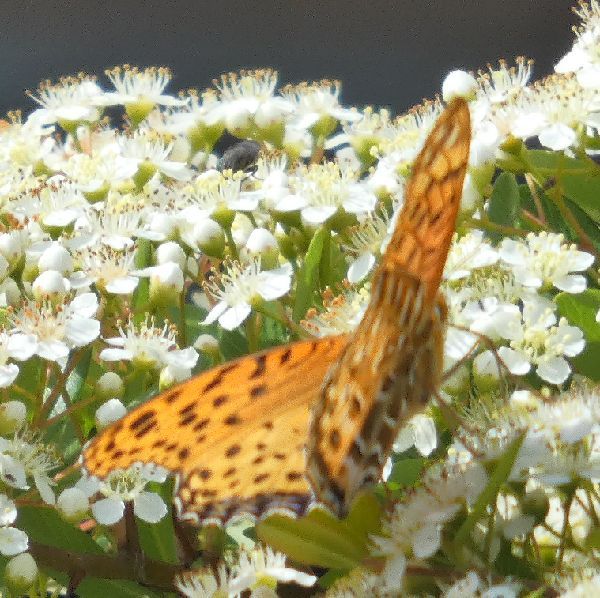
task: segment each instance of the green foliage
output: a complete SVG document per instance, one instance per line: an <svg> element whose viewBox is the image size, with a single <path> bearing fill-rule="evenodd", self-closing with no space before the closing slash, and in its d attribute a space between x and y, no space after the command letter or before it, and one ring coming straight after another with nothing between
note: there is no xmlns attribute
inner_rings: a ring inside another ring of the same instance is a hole
<svg viewBox="0 0 600 598"><path fill-rule="evenodd" d="M380 507L374 495L366 494L357 498L347 518L343 520L338 519L325 510L316 508L300 519L294 519L281 515L273 515L257 524L256 529L259 539L289 555L293 560L310 565L347 570L359 565L368 554L369 534L377 533L380 529Z"/></svg>

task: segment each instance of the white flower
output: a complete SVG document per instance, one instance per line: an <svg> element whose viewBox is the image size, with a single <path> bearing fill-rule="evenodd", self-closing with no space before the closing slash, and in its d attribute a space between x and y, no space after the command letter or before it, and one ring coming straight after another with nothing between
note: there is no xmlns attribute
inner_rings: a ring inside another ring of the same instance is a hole
<svg viewBox="0 0 600 598"><path fill-rule="evenodd" d="M166 505L159 494L144 490L148 482L153 481L161 483L166 480L166 472L158 468L152 470L147 467L132 466L127 470L114 470L102 481L93 480L89 478L83 478L75 485L90 497L97 492L106 497L92 503L92 512L96 520L103 525L112 525L116 523L123 517L126 501L133 501L134 514L141 519L149 523L156 523L164 517L168 510Z"/></svg>
<svg viewBox="0 0 600 598"><path fill-rule="evenodd" d="M27 416L27 407L23 402L15 400L10 400L0 404L0 435L5 436L12 435L18 430L22 428Z"/></svg>
<svg viewBox="0 0 600 598"><path fill-rule="evenodd" d="M175 584L177 588L182 594L188 598L218 598L237 597L239 593L231 591L230 586L230 576L224 564L220 564L217 570L216 574L209 568L207 568L178 575L175 580Z"/></svg>
<svg viewBox="0 0 600 598"><path fill-rule="evenodd" d="M102 101L103 105L122 104L126 106L132 104L148 104L150 110L155 104L166 106L182 106L185 101L163 93L171 78L171 73L169 69L164 67L150 67L143 70L127 65L104 71L115 87L116 92L103 94Z"/></svg>
<svg viewBox="0 0 600 598"><path fill-rule="evenodd" d="M41 255L38 263L38 267L41 272L49 270L55 270L68 275L73 269L73 260L68 250L59 243L55 242L45 249Z"/></svg>
<svg viewBox="0 0 600 598"><path fill-rule="evenodd" d="M479 89L477 102L470 108L476 113L482 109L488 111L490 105L503 103L516 97L525 89L531 77L533 65L533 61L522 57L516 57L516 67L512 66L510 68L505 60L500 60L498 67L492 66L488 66L488 72L480 72L478 79Z"/></svg>
<svg viewBox="0 0 600 598"><path fill-rule="evenodd" d="M227 330L232 330L239 326L250 314L252 304L261 298L266 301L271 301L283 296L289 291L291 283L291 268L284 266L275 270L261 271L260 260L254 260L245 266L233 261L225 274L221 275L219 284L211 282L207 284L207 291L214 297L218 299L218 303L212 308L202 324L210 324L218 320L220 325Z"/></svg>
<svg viewBox="0 0 600 598"><path fill-rule="evenodd" d="M93 78L83 76L78 78L69 77L61 79L57 85L46 82L41 84L36 95L29 93L30 97L42 106L29 117L45 124L84 121L94 121L98 119L100 114L97 105L102 92Z"/></svg>
<svg viewBox="0 0 600 598"><path fill-rule="evenodd" d="M121 150L122 156L138 166L146 164L155 169L159 172L178 181L188 180L192 172L184 162L175 161L170 158L170 154L173 147L173 143L165 144L150 130L142 129L137 129L132 135L118 137L118 143Z"/></svg>
<svg viewBox="0 0 600 598"><path fill-rule="evenodd" d="M346 121L350 122L360 120L361 116L357 111L344 108L339 104L340 82L324 80L313 84L302 83L295 86L286 86L283 90L283 95L296 105L294 126L300 129L313 129L318 135L325 136L330 134L335 127L337 121Z"/></svg>
<svg viewBox="0 0 600 598"><path fill-rule="evenodd" d="M182 193L188 205L177 215L183 229L182 236L187 228L192 228L203 219L215 218L225 210L249 212L257 209L260 193L242 191L239 174L235 172L231 177L213 170L199 176L189 185L184 188Z"/></svg>
<svg viewBox="0 0 600 598"><path fill-rule="evenodd" d="M498 261L498 253L492 245L484 239L483 231L479 230L472 230L460 238L456 237L453 242L447 259L444 271L444 276L446 280L456 280L468 277L474 269L481 268L493 265Z"/></svg>
<svg viewBox="0 0 600 598"><path fill-rule="evenodd" d="M596 90L582 88L574 76L554 74L528 88L506 107L499 108L496 113L504 115L498 118L510 122L510 133L519 138L526 139L536 135L542 145L556 151L564 150L577 145L582 125L597 127L597 97Z"/></svg>
<svg viewBox="0 0 600 598"><path fill-rule="evenodd" d="M97 250L99 244L105 245L117 252L134 247L134 237L143 237L152 240L160 240L157 235L143 229L142 214L135 206L127 203L123 204L125 198L118 193L108 194L107 205L101 210L92 212L87 214L85 229L81 231L79 238L79 247L85 247L89 246ZM116 206L113 204L121 204Z"/></svg>
<svg viewBox="0 0 600 598"><path fill-rule="evenodd" d="M0 388L5 388L11 385L16 378L19 372L19 368L16 364L8 362L11 360L24 361L28 359L36 352L37 346L37 338L31 334L16 333L10 334L4 331L0 333Z"/></svg>
<svg viewBox="0 0 600 598"><path fill-rule="evenodd" d="M373 210L376 204L376 196L367 186L357 181L356 173L346 170L341 170L338 164L331 163L315 164L300 168L291 180L292 194L285 197L275 206L276 210L286 212L300 210L303 219L310 224L317 225L325 222L340 210L355 214L365 214Z"/></svg>
<svg viewBox="0 0 600 598"><path fill-rule="evenodd" d="M582 331L576 327L568 325L566 319L562 318L558 321L553 309L553 304L538 297L525 300L522 317L515 314L505 322L506 326L500 332L503 337L510 341L510 347L500 347L498 351L500 357L511 373L518 375L528 374L532 364L536 366L536 373L544 380L552 384L560 384L568 378L571 368L564 356L572 357L580 353L585 345Z"/></svg>
<svg viewBox="0 0 600 598"><path fill-rule="evenodd" d="M356 284L365 278L373 268L376 262L376 257L380 256L383 247L391 235L392 231L392 227L388 218L384 215L374 215L371 217L367 217L352 233L348 246L343 248L355 257L349 267L347 275L349 282ZM395 223L394 218L391 222Z"/></svg>
<svg viewBox="0 0 600 598"><path fill-rule="evenodd" d="M578 578L570 580L570 584L563 583L564 590L559 594L559 598L591 598L589 597L600 595L600 575L599 573L589 576L582 575L582 572L579 572Z"/></svg>
<svg viewBox="0 0 600 598"><path fill-rule="evenodd" d="M316 581L317 577L286 566L285 562L286 558L284 554L273 551L270 547L264 548L259 546L249 552L241 551L238 562L233 568L233 576L230 583L230 592L239 592L262 585L270 585L274 582L294 583L306 587L312 587Z"/></svg>
<svg viewBox="0 0 600 598"><path fill-rule="evenodd" d="M78 252L77 257L81 270L70 279L75 288L82 288L94 284L101 293L124 295L131 295L137 287L139 280L135 274L134 265L135 254L133 248L126 247L122 250L116 250L107 245L99 244L93 247L87 247Z"/></svg>
<svg viewBox="0 0 600 598"><path fill-rule="evenodd" d="M521 585L517 583L508 581L504 584L488 585L481 581L477 574L473 570L462 579L456 582L450 587L446 589L442 595L442 598L516 598L520 595Z"/></svg>
<svg viewBox="0 0 600 598"><path fill-rule="evenodd" d="M583 87L596 90L600 89L600 62L599 58L600 36L600 7L596 0L592 0L588 3L581 2L578 7L572 10L582 19L583 24L575 29L576 39L571 50L556 64L555 69L556 73L565 73L576 72L578 81Z"/></svg>
<svg viewBox="0 0 600 598"><path fill-rule="evenodd" d="M92 342L100 335L100 322L93 318L98 308L97 296L93 293L84 293L77 296L70 302L65 302L61 304L51 304L46 301L25 303L23 307L10 316L14 328L30 338L35 336L37 343L35 353L45 359L56 361L66 358L72 349L84 346Z"/></svg>
<svg viewBox="0 0 600 598"><path fill-rule="evenodd" d="M385 535L372 537L373 545L371 552L375 555L383 555L387 557L386 568L390 567L396 570L403 570L406 559L411 555L419 559L433 556L440 549L443 526L455 517L463 505L471 503L485 487L487 479L483 466L471 463L447 471L443 470L439 471L430 470L422 485L414 490L403 503L396 503L393 511L384 522L383 529Z"/></svg>
<svg viewBox="0 0 600 598"><path fill-rule="evenodd" d="M292 112L294 108L290 101L281 97L273 96L277 82L277 72L269 69L244 71L222 75L220 82L215 82L220 92L219 104L211 110L211 117L224 122L228 130L233 134L243 137L249 134L252 124L262 129L283 121L284 117Z"/></svg>
<svg viewBox="0 0 600 598"><path fill-rule="evenodd" d="M63 180L56 180L54 184L45 186L40 190L22 195L17 201L12 202L8 208L11 213L19 219L36 219L45 227L54 228L64 228L72 226L78 218L84 215L89 206L83 195L72 183L68 183Z"/></svg>
<svg viewBox="0 0 600 598"><path fill-rule="evenodd" d="M363 316L370 299L369 289L364 287L357 290L351 289L340 295L336 296L330 291L323 292L323 311L319 312L312 308L307 312L306 319L302 321L302 326L314 336L323 337L351 332L357 327Z"/></svg>
<svg viewBox="0 0 600 598"><path fill-rule="evenodd" d="M400 431L394 443L393 448L394 452L403 452L414 446L421 455L428 456L437 448L438 441L436 428L434 420L430 417L420 414L412 417L404 427Z"/></svg>
<svg viewBox="0 0 600 598"><path fill-rule="evenodd" d="M168 367L183 370L191 371L197 362L198 354L192 346L179 350L175 340L177 333L176 329L166 321L162 328L155 327L153 318L147 318L143 323L137 326L130 320L125 328L120 328L120 336L105 340L112 348L104 349L100 354L100 358L109 361L127 360L143 368L162 369Z"/></svg>
<svg viewBox="0 0 600 598"><path fill-rule="evenodd" d="M51 487L54 483L48 473L57 467L60 462L54 449L44 444L33 434L27 431L17 431L11 439L0 437L0 459L3 465L3 480L12 486L19 488L26 488L25 476L31 476L42 499L48 504L53 505L55 501L54 493Z"/></svg>
<svg viewBox="0 0 600 598"><path fill-rule="evenodd" d="M500 247L499 254L501 259L510 266L517 281L524 286L537 289L546 288L552 285L560 290L572 293L578 293L584 291L587 285L585 277L581 275L571 273L585 270L593 264L594 258L591 254L577 250L575 245L565 245L563 235L543 231L539 234L529 233L525 242L508 239L504 239Z"/></svg>
<svg viewBox="0 0 600 598"><path fill-rule="evenodd" d="M28 546L28 538L25 532L10 526L17 519L17 510L13 501L9 499L6 495L0 493L0 553L6 556L13 556L27 550Z"/></svg>

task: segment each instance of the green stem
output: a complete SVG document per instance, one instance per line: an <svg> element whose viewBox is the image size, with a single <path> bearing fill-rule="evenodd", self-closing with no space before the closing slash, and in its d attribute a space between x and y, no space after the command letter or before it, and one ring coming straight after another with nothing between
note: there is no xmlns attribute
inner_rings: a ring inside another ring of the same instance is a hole
<svg viewBox="0 0 600 598"><path fill-rule="evenodd" d="M282 306L280 302L275 302L276 310L269 309L265 304L260 304L254 307L255 311L280 323L290 329L291 332L302 338L309 338L311 337L310 333L286 316L284 307Z"/></svg>
<svg viewBox="0 0 600 598"><path fill-rule="evenodd" d="M180 316L178 324L178 332L179 342L180 346L186 346L187 344L186 324L185 315L186 302L185 299L185 289L180 293L179 300L179 306Z"/></svg>
<svg viewBox="0 0 600 598"><path fill-rule="evenodd" d="M257 351L259 347L258 322L259 314L255 312L252 312L246 321L246 335L248 346L249 353L253 353Z"/></svg>
<svg viewBox="0 0 600 598"><path fill-rule="evenodd" d="M563 560L567 542L567 538L569 531L569 515L573 499L574 494L571 493L568 498L565 504L564 508L563 523L563 527L560 536L560 542L557 557L558 572L560 572L562 569Z"/></svg>
<svg viewBox="0 0 600 598"><path fill-rule="evenodd" d="M231 228L227 226L224 230L226 237L230 250L232 256L235 260L239 260L239 256L236 244L233 238Z"/></svg>
<svg viewBox="0 0 600 598"><path fill-rule="evenodd" d="M40 409L34 420L34 426L39 427L48 416L52 410L58 398L65 390L65 386L68 378L75 367L83 355L83 350L73 352L64 371L60 373L55 385L47 399L43 404ZM44 380L44 389L45 387L45 378Z"/></svg>
<svg viewBox="0 0 600 598"><path fill-rule="evenodd" d="M514 236L525 237L528 233L528 231L511 227L500 225L491 221L486 218L477 219L469 218L465 222L474 228L478 228L508 236Z"/></svg>

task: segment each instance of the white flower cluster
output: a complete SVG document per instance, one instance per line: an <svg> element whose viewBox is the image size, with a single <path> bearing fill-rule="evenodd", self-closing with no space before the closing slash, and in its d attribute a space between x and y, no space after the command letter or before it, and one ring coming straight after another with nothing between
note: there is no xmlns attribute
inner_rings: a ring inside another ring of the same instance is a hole
<svg viewBox="0 0 600 598"><path fill-rule="evenodd" d="M395 119L386 111L348 109L339 103L340 83L327 81L277 88L277 73L269 69L224 74L210 90L172 95L165 91L171 77L169 69L122 66L107 71L110 91L86 74L45 83L30 96L41 106L25 118L16 113L0 123L0 387L6 400L0 404L0 477L10 494L1 496L0 553L10 556L27 550L27 534L13 527L20 495L55 506L66 521L78 524L91 514L99 525L112 526L122 519L129 501L137 518L155 524L167 514L167 504L146 484L165 481L165 472L143 467L114 472L101 482L88 478L62 483L56 499L53 488L60 464L43 434L68 421L80 446L97 430L117 420L149 393L189 378L203 359L220 363L226 350L220 340L244 337L249 351L305 333L316 336L352 333L369 303L369 276L384 252L403 202L411 165L442 107L441 101L428 102ZM502 62L475 76L456 70L444 81L443 98L469 97L472 120L471 156L462 199L459 229L448 256L443 285L450 325L443 350L448 372L443 395L466 405L475 392L482 405L480 413L469 404L463 416L471 425L470 443L454 443L443 467L429 471L422 485L396 504L370 545L372 556L385 562L380 576L359 567L332 587L329 595L350 595L352 583L368 592L400 592L410 561L422 561L440 552L447 524L468 512L490 478L467 448L493 462L522 434L524 439L509 480L549 507L541 517L509 492L500 492L487 526L477 527L470 538L493 561L503 540L535 531L538 544L553 544L561 534L560 517L573 519L584 537L597 516L597 496L578 487L567 509L558 492L584 481L595 486L600 479L598 394L566 394L548 405L517 388L528 383L544 396L567 388L573 379L574 359L587 347L583 331L560 313L556 296L575 297L595 285L593 243L579 249L558 232L545 231L543 214L526 213L531 228L503 227L488 219L495 169L520 157L513 149L531 139L569 159L595 152L584 144L600 129L600 4L593 0L576 11L583 21L572 49L556 66L556 74L530 85L532 63L519 58L513 68ZM286 566L283 555L258 548L225 567L180 579L178 586L183 595L273 595L277 581L312 586L317 578ZM398 437L394 450L432 456L442 443L433 412L416 416ZM442 588L446 596L517 594L516 584L491 586L473 571ZM215 148L224 132L249 141L224 160ZM121 110L126 124L118 127L105 117L107 107ZM514 393L504 410L494 406L501 388ZM89 378L76 385L80 364L88 364ZM70 463L77 457L61 447ZM315 264L317 252L329 252Z"/></svg>

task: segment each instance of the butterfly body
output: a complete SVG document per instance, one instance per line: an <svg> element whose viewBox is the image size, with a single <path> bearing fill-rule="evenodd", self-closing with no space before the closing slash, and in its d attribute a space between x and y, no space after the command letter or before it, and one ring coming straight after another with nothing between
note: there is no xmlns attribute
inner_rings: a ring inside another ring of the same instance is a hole
<svg viewBox="0 0 600 598"><path fill-rule="evenodd" d="M177 480L177 501L182 517L198 523L224 523L243 512L257 517L278 509L301 515L312 501L324 503L342 515L358 492L366 485L378 481L399 427L414 413L423 409L440 382L446 309L438 291L455 224L469 152L470 118L465 100L454 100L439 118L414 165L399 220L372 281L370 303L354 334L299 342L250 355L205 372L157 396L99 434L83 452L84 467L90 474L102 478L117 469L125 469L137 463L158 465L174 472Z"/></svg>

